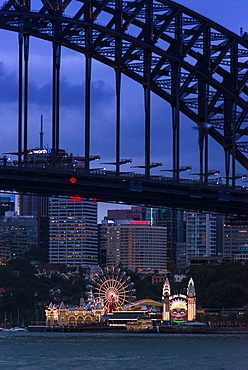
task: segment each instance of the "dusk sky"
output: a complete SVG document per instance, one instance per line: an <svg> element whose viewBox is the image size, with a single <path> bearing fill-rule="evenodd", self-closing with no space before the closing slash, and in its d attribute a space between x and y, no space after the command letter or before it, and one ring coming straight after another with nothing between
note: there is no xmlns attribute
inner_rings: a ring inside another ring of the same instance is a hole
<svg viewBox="0 0 248 370"><path fill-rule="evenodd" d="M60 147L76 155L84 155L84 56L73 51L63 48L62 53L61 76L61 128ZM51 73L52 69L51 44L45 41L31 38L30 42L29 87L29 137L28 148L35 148L39 146L40 115L44 115L44 143L47 147L51 147ZM114 71L107 67L93 60L92 73L92 109L91 113L92 133L91 155L101 155L101 162L114 161L115 109L115 96ZM18 34L1 30L0 53L0 89L1 93L0 106L1 110L0 121L1 125L0 152L17 151L17 104L18 52ZM144 138L143 125L144 119L143 96L143 87L124 76L122 82L122 148L121 158L133 158L133 165L143 165ZM248 6L247 0L210 0L206 1L198 0L181 0L179 3L211 19L239 35L241 26L244 31L248 30L247 14ZM163 169L172 168L171 123L171 114L169 104L152 94L152 121L151 162L163 162ZM191 165L194 172L199 172L197 144L197 130L193 130L194 124L182 115L181 145L182 151L180 165ZM224 161L223 150L210 140L210 169L220 169L224 177L223 165ZM31 2L31 9L40 9L40 1ZM100 207L100 219L105 211L105 205ZM245 172L242 168L238 167L238 172ZM96 167L104 167L97 162ZM158 169L151 173L160 173ZM115 169L110 165L107 169ZM124 170L130 170L127 165ZM0 0L1 6L5 1ZM114 208L120 207L115 204Z"/></svg>

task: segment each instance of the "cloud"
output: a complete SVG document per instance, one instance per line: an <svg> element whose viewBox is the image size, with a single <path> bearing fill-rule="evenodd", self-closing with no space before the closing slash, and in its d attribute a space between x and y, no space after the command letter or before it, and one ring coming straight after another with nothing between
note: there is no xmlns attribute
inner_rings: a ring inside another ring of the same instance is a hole
<svg viewBox="0 0 248 370"><path fill-rule="evenodd" d="M60 83L60 103L61 109L72 107L80 110L84 110L85 89L84 82L78 84L74 84L69 81L63 78ZM103 81L93 81L91 85L91 104L92 106L109 103L113 99L114 91ZM30 83L29 93L30 99L30 104L45 105L51 105L52 97L52 84L46 84L40 87L33 83Z"/></svg>
<svg viewBox="0 0 248 370"><path fill-rule="evenodd" d="M63 77L60 84L60 115L61 147L65 147L74 153L74 150L82 154L84 133L84 115L85 93L84 81L74 83ZM4 135L4 144L0 146L2 151L13 151L17 150L17 133L18 111L18 81L17 72L8 72L3 62L0 62L0 83L1 97L0 101L1 113L0 123L5 127L1 142ZM35 147L39 142L38 136L40 123L40 114L44 115L44 125L46 144L51 147L52 96L52 87L51 83L45 83L42 85L34 81L30 75L29 88L29 104L28 109L29 129L29 147ZM91 117L92 135L100 144L103 140L104 134L108 133L110 138L112 136L108 130L112 130L113 125L114 107L114 90L105 80L93 80L91 86ZM5 148L8 141L10 148ZM112 124L108 124L112 121Z"/></svg>
<svg viewBox="0 0 248 370"><path fill-rule="evenodd" d="M18 91L16 74L14 72L10 73L7 73L4 65L2 61L0 64L0 81L1 99L1 103L11 103L17 100L17 92Z"/></svg>
<svg viewBox="0 0 248 370"><path fill-rule="evenodd" d="M62 78L60 84L60 99L61 108L66 107L75 107L80 108L84 106L85 90L84 81L77 83L79 84L72 83L65 78ZM16 71L8 73L3 62L0 62L0 88L2 92L1 97L1 102L9 103L16 102L18 98L18 77ZM44 106L51 106L52 100L52 83L46 83L40 86L31 80L29 80L29 87L28 91L29 97L29 104L34 104ZM114 89L103 80L93 80L91 84L91 103L93 106L103 104L108 104L114 99Z"/></svg>

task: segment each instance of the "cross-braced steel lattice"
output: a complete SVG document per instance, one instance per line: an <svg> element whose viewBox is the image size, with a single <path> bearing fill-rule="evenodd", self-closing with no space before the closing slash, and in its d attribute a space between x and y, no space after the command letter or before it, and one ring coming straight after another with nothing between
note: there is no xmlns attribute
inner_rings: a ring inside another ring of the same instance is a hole
<svg viewBox="0 0 248 370"><path fill-rule="evenodd" d="M119 172L122 162L120 158L121 127L121 79L122 73L143 85L145 104L145 133L144 164L146 175L149 176L151 167L150 133L151 111L151 93L154 93L170 103L172 111L173 149L173 171L175 179L179 178L180 166L180 111L197 124L199 131L200 167L201 180L207 180L208 172L208 139L209 135L223 147L225 155L225 168L227 183L231 180L235 184L235 162L237 161L248 170L248 161L245 154L248 150L248 143L245 138L248 132L248 96L247 80L248 76L248 42L246 34L238 36L211 20L170 0L143 0L139 1L109 0L88 0L76 2L75 0L41 0L40 10L33 11L30 0L7 0L0 9L0 28L19 32L19 124L18 145L19 161L27 155L28 107L28 60L30 35L53 42L52 147L55 153L59 148L59 111L61 47L64 46L84 54L86 59L85 76L85 156L86 170L90 165L91 111L90 113L91 67L93 58L115 69L116 79L116 150L115 157L116 171ZM67 8L77 2L77 8L72 16L66 16Z"/></svg>

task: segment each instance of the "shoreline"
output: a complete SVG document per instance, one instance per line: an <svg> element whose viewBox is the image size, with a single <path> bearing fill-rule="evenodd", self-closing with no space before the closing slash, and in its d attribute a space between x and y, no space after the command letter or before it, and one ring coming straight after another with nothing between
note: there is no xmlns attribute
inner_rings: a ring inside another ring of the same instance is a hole
<svg viewBox="0 0 248 370"><path fill-rule="evenodd" d="M196 328L192 328L180 326L170 327L162 326L158 326L152 329L146 329L136 330L138 329L128 330L123 327L100 326L72 327L56 327L30 325L27 329L28 332L36 332L59 333L79 333L83 332L94 333L129 333L140 334L144 333L151 334L157 333L158 334L248 334L248 327L212 327Z"/></svg>

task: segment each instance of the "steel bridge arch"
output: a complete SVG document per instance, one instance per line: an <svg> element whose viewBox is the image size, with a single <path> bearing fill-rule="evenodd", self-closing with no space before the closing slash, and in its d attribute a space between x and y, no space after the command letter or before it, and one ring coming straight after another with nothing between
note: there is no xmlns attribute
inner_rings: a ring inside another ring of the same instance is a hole
<svg viewBox="0 0 248 370"><path fill-rule="evenodd" d="M179 162L179 147L180 111L197 124L199 129L200 167L201 178L207 180L208 164L208 134L224 148L227 184L230 178L235 184L235 159L248 169L248 160L243 153L248 151L248 144L239 140L248 133L248 127L243 126L248 119L248 82L248 40L235 34L207 18L170 0L112 1L79 1L83 4L72 17L65 17L64 12L74 0L57 1L41 0L41 9L37 12L32 12L29 0L9 0L0 8L0 28L20 33L19 48L21 54L24 37L24 54L25 72L28 68L28 38L32 36L51 41L53 45L53 147L55 152L59 147L59 86L60 48L64 46L86 55L85 143L85 158L88 169L90 160L90 83L91 59L93 58L113 68L116 72L116 171L120 170L120 105L121 73L143 85L145 92L145 174L150 175L150 94L153 92L171 104L172 110L173 144L173 163L174 177L179 178L180 167ZM22 148L21 127L22 123L19 117L19 159L27 150L27 140L25 132L27 111L27 93L24 92L24 143ZM107 14L111 17L103 26L97 23L98 15ZM130 26L136 29L136 35L129 33ZM232 155L232 173L230 177L230 155ZM23 79L27 90L27 72ZM19 110L23 96L19 96ZM19 70L19 82L23 78Z"/></svg>

